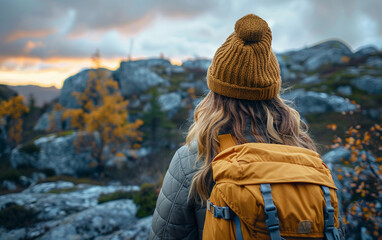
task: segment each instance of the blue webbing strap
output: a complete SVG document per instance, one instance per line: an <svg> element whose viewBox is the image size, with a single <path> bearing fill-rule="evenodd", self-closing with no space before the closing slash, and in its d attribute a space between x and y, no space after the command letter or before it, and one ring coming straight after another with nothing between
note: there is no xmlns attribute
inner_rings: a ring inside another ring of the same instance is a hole
<svg viewBox="0 0 382 240"><path fill-rule="evenodd" d="M277 209L275 205L274 204L273 199L271 193L271 188L270 184L261 184L260 186L260 190L262 194L264 201L264 213L265 211L267 229L270 235L271 239L272 240L279 240L283 239L280 234L279 227L279 221L277 215Z"/></svg>
<svg viewBox="0 0 382 240"><path fill-rule="evenodd" d="M221 207L214 205L208 198L207 203L207 210L208 210L212 213L215 218L221 218L227 220L231 220L233 219L235 223L236 233L237 240L243 240L243 236L242 235L240 219L239 218L228 206L224 207Z"/></svg>
<svg viewBox="0 0 382 240"><path fill-rule="evenodd" d="M235 227L237 240L243 240L243 237L241 229L241 225L239 217L235 214L234 220L235 222Z"/></svg>
<svg viewBox="0 0 382 240"><path fill-rule="evenodd" d="M325 235L327 240L338 240L340 239L338 229L334 227L334 209L331 204L331 201L330 192L329 188L325 186L321 186L322 192L323 190L325 202L326 204L324 208L324 227Z"/></svg>

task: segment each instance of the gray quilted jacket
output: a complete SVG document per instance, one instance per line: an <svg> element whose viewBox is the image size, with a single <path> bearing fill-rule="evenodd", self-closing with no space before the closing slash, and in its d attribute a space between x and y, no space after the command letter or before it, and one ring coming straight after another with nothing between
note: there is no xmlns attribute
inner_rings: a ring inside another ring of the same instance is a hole
<svg viewBox="0 0 382 240"><path fill-rule="evenodd" d="M149 239L202 239L202 234L206 212L206 208L196 204L193 200L187 201L191 180L196 171L195 165L195 161L197 154L197 147L192 145L190 149L186 145L177 150L171 162L168 170L165 176L162 188L159 194L152 222L152 226Z"/></svg>

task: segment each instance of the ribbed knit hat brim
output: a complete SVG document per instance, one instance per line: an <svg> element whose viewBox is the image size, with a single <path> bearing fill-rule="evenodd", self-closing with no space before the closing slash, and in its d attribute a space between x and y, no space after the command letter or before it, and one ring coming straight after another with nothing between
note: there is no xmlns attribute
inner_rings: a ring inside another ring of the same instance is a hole
<svg viewBox="0 0 382 240"><path fill-rule="evenodd" d="M237 21L235 27L235 32L231 34L223 44L216 52L207 74L207 83L209 88L216 93L225 96L233 98L251 100L268 100L274 98L279 92L281 85L281 79L280 72L277 60L271 48L272 35L267 23L256 15L251 14L245 16Z"/></svg>

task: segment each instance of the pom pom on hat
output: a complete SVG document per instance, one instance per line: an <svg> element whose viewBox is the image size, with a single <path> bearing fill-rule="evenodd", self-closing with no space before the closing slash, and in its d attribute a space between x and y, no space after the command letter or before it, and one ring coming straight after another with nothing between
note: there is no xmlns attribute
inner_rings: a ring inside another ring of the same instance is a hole
<svg viewBox="0 0 382 240"><path fill-rule="evenodd" d="M262 19L259 17L253 14L248 14L237 21L235 25L235 31L236 35L245 41L250 42L257 42L261 41L266 32L270 31L268 24Z"/></svg>

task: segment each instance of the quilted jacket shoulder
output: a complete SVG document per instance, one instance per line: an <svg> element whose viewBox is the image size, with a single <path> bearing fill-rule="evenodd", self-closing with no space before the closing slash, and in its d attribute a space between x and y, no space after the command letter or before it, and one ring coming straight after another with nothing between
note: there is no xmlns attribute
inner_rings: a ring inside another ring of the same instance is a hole
<svg viewBox="0 0 382 240"><path fill-rule="evenodd" d="M195 161L197 156L197 147L193 144L189 149L188 146L184 146L177 150L172 159L168 170L165 176L160 194L159 194L152 222L152 226L149 239L202 239L202 234L206 211L205 207L198 205L193 201L188 199L188 194L192 178L196 171Z"/></svg>

